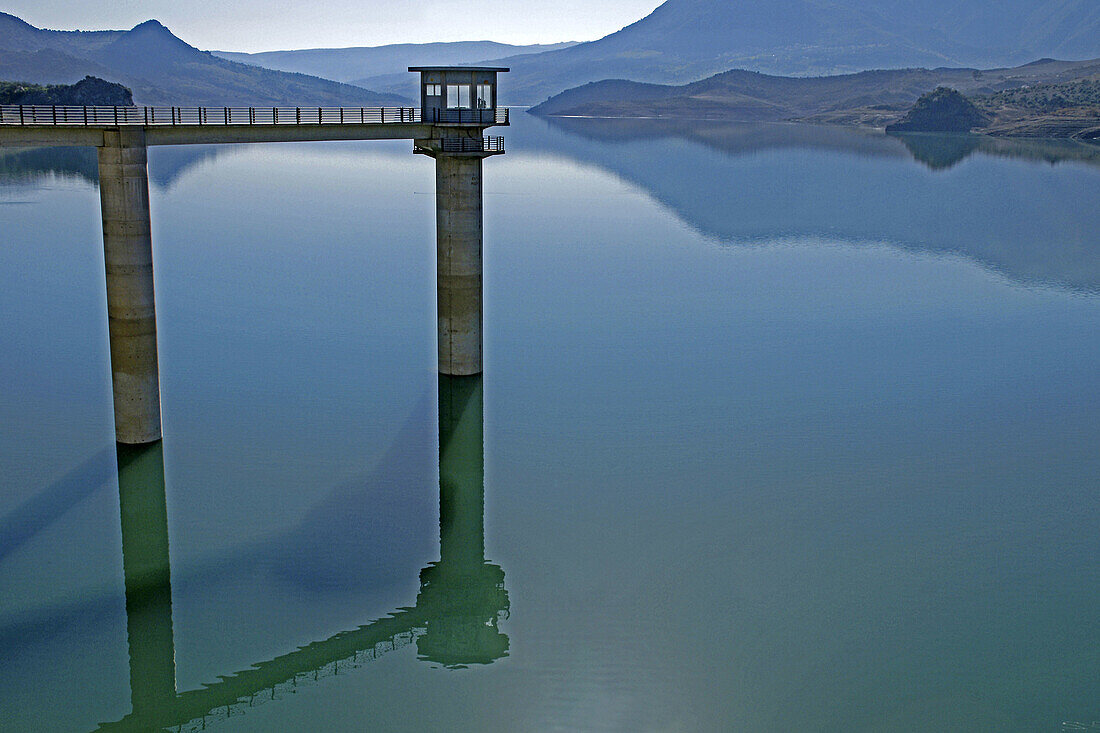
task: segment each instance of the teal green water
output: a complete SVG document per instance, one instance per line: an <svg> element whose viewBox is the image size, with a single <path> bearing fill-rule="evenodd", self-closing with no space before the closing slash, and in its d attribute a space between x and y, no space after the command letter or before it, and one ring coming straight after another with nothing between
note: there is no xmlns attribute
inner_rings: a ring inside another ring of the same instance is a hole
<svg viewBox="0 0 1100 733"><path fill-rule="evenodd" d="M1067 731L1100 730L1100 148L1080 144L918 136L903 140L845 130L787 125L542 120L515 114L506 155L485 161L486 371L482 380L440 380L435 371L433 164L400 142L151 149L150 162L165 442L151 450L115 455L94 155L80 150L0 153L0 469L0 730L425 731Z"/></svg>

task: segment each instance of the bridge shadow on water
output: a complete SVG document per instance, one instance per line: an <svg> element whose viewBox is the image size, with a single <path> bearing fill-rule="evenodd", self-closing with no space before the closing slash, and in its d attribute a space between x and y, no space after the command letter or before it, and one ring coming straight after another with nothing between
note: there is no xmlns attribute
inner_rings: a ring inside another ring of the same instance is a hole
<svg viewBox="0 0 1100 733"><path fill-rule="evenodd" d="M277 657L252 664L249 668L219 677L219 681L194 690L177 692L163 442L142 446L119 446L117 452L132 713L118 721L100 725L99 731L143 731L167 728L201 729L213 718L235 715L258 703L276 700L302 683L358 666L388 652L414 643L420 661L448 668L490 664L508 654L509 637L500 630L499 621L508 617L510 605L502 568L484 559L484 464L482 376L454 377L440 375L438 391L439 417L439 560L420 570L420 588L413 606L397 609L389 615Z"/></svg>

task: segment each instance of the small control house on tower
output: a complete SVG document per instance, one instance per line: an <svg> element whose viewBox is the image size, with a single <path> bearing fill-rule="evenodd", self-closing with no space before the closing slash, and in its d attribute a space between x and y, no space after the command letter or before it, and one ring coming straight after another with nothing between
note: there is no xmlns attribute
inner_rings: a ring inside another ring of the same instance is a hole
<svg viewBox="0 0 1100 733"><path fill-rule="evenodd" d="M423 122L431 124L476 125L494 125L507 124L507 108L497 108L497 73L510 71L506 67L438 66L409 67L409 72L420 72L420 85L422 117Z"/></svg>

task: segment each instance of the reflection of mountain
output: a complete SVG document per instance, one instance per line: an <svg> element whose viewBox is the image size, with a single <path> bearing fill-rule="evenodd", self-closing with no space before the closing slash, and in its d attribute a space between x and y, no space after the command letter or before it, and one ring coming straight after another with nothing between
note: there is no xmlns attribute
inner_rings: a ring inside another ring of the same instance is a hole
<svg viewBox="0 0 1100 733"><path fill-rule="evenodd" d="M82 179L91 183L97 183L97 166L96 149L88 147L48 147L44 148L0 148L0 184L14 184L33 183L54 177Z"/></svg>
<svg viewBox="0 0 1100 733"><path fill-rule="evenodd" d="M1084 143L973 138L927 135L898 138L848 129L788 124L752 124L627 120L556 119L528 127L510 140L512 149L548 150L601 167L642 188L702 233L733 243L755 243L790 237L819 237L856 243L885 242L911 251L957 254L977 261L1016 281L1047 283L1074 289L1100 291L1100 169L1100 148ZM936 172L950 168L971 155L966 164L933 175L901 162L911 155ZM989 157L1058 165L1053 172L1048 165L1023 167ZM759 158L767 154L770 165L760 165Z"/></svg>
<svg viewBox="0 0 1100 733"><path fill-rule="evenodd" d="M1054 164L1070 161L1076 161L1100 166L1100 145L1086 143L1065 139L1012 139L992 137L984 135L929 133L907 133L896 135L915 158L933 170L948 169L975 153Z"/></svg>
<svg viewBox="0 0 1100 733"><path fill-rule="evenodd" d="M96 151L93 147L47 147L43 148L0 148L0 185L8 184L31 183L53 177L81 179L95 185L99 184ZM232 152L235 146L196 145L192 146L159 146L150 151L149 176L154 185L168 189L187 171L196 166Z"/></svg>

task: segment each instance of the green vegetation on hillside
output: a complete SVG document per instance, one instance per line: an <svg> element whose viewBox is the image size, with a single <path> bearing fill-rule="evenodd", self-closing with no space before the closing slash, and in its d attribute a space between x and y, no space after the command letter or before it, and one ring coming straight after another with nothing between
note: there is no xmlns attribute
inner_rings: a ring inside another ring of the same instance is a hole
<svg viewBox="0 0 1100 733"><path fill-rule="evenodd" d="M134 106L133 97L130 89L120 84L109 82L93 76L87 76L75 84L39 85L22 82L0 81L0 104L57 105L93 106L97 105L112 106Z"/></svg>
<svg viewBox="0 0 1100 733"><path fill-rule="evenodd" d="M974 103L956 90L946 87L939 87L934 90L921 96L902 120L886 127L886 132L969 132L975 128L983 127L989 123L989 117L976 107Z"/></svg>
<svg viewBox="0 0 1100 733"><path fill-rule="evenodd" d="M1001 107L1010 106L1043 113L1050 113L1072 108L1095 108L1100 110L1100 79L1083 79L1078 81L1056 84L1043 84L1001 91L994 94L975 97L974 101L985 109L996 109Z"/></svg>

